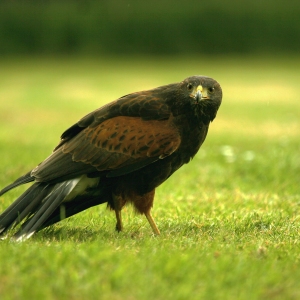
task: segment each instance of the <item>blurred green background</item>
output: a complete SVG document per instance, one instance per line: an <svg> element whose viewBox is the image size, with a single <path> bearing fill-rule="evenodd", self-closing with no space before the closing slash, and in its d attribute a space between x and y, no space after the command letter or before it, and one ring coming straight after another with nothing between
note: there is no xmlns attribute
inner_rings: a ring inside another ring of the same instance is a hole
<svg viewBox="0 0 300 300"><path fill-rule="evenodd" d="M115 0L89 1L77 0L45 1L31 0L21 1L1 0L0 5L0 54L133 54L169 54L196 53L209 54L289 52L298 53L300 44L300 6L298 0L283 1L279 0L266 1L256 0L248 1L233 0L227 1L217 0L195 1L168 1L154 0L150 1L128 0Z"/></svg>

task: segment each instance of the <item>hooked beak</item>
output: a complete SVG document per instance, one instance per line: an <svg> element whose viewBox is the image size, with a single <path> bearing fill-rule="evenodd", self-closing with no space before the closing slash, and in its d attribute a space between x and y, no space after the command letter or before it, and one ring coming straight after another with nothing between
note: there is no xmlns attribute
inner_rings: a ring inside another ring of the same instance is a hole
<svg viewBox="0 0 300 300"><path fill-rule="evenodd" d="M207 89L202 87L202 85L200 85L196 88L196 92L194 96L197 103L199 103L199 102L204 100L209 99L207 92Z"/></svg>

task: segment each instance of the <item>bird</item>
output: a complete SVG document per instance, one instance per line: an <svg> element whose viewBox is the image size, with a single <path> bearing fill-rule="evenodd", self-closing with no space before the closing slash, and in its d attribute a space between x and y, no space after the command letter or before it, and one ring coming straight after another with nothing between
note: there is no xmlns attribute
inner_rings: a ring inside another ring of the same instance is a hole
<svg viewBox="0 0 300 300"><path fill-rule="evenodd" d="M210 124L215 118L222 101L222 90L220 84L211 77L196 75L179 82L128 94L95 110L64 131L58 144L47 158L31 170L0 191L0 196L20 185L32 183L30 187L13 202L0 216L0 235L5 238L12 229L11 239L22 241L31 237L34 233L91 207L105 203L115 214L117 231L123 231L121 210L127 204L132 204L136 212L146 216L154 234L161 234L151 214L156 189L183 165L188 163L196 154L206 138Z"/></svg>

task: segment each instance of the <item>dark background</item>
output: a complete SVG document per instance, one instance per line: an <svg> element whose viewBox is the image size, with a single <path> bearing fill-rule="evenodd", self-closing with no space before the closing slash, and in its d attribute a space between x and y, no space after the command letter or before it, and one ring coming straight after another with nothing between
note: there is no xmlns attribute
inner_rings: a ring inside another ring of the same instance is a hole
<svg viewBox="0 0 300 300"><path fill-rule="evenodd" d="M246 0L167 1L158 0L144 1L131 0L123 1L110 0L96 1L69 1L65 0L57 1L13 1L1 0L0 5L0 55L25 54L51 55L62 54L82 54L86 55L119 54L192 54L196 53L211 54L233 54L298 53L300 48L300 5L299 0L280 1Z"/></svg>

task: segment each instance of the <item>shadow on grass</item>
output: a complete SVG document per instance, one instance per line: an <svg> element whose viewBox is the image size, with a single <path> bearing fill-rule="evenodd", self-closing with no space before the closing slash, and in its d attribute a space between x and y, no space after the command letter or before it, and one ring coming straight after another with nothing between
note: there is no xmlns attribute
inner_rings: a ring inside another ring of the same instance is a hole
<svg viewBox="0 0 300 300"><path fill-rule="evenodd" d="M111 230L109 231L102 228L97 229L81 228L76 227L74 228L68 228L64 227L60 228L56 227L51 227L43 230L37 233L31 237L32 240L45 242L46 241L58 241L84 243L88 242L92 242L100 238L104 239L111 238L115 233Z"/></svg>
<svg viewBox="0 0 300 300"><path fill-rule="evenodd" d="M147 234L142 230L138 230L141 228L134 228L136 229L129 228L122 232L118 232L112 227L98 227L92 228L72 227L49 227L37 233L30 238L32 240L44 242L66 242L87 243L97 241L106 241L122 239L128 239L132 240L137 239L141 239L146 236L153 235L152 232L147 230Z"/></svg>

